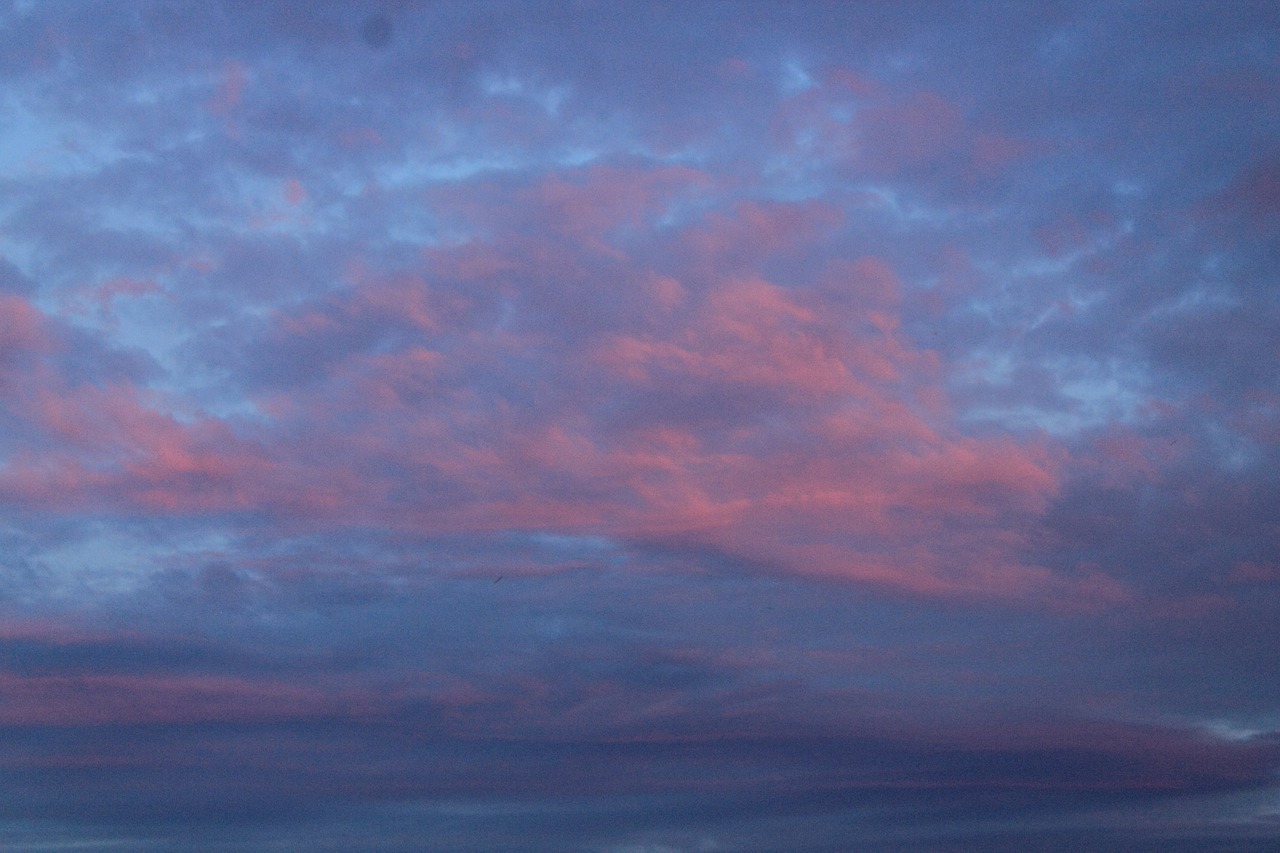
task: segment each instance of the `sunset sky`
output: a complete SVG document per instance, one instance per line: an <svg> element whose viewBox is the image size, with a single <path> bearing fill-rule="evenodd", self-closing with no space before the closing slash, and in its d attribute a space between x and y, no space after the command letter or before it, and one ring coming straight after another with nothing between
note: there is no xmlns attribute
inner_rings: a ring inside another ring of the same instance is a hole
<svg viewBox="0 0 1280 853"><path fill-rule="evenodd" d="M846 853L850 851L1274 851L1280 843L1280 2L425 2L0 0L0 851L546 851L550 853Z"/></svg>

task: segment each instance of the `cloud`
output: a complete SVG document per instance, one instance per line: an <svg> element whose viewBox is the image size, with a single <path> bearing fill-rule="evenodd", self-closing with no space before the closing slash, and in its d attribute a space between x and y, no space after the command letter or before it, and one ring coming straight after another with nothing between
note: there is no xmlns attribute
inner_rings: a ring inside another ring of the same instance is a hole
<svg viewBox="0 0 1280 853"><path fill-rule="evenodd" d="M708 6L682 10L600 4L388 4L374 11L325 2L10 6L0 27L0 610L0 833L20 844L202 848L683 850L986 849L1266 848L1275 753L1277 571L1275 205L1275 26L1252 4L1140 17L1090 5Z"/></svg>

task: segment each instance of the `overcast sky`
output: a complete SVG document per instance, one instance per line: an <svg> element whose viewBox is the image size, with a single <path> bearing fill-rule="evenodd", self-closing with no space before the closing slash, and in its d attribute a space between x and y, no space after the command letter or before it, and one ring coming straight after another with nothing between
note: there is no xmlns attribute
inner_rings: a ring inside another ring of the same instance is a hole
<svg viewBox="0 0 1280 853"><path fill-rule="evenodd" d="M0 850L730 853L873 851L1257 851L1280 844L1280 7L1271 2L233 2L0 1Z"/></svg>

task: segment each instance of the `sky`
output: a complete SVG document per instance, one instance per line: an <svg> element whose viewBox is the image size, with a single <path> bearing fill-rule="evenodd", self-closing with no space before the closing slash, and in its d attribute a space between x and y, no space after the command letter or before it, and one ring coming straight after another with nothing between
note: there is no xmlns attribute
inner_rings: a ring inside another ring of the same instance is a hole
<svg viewBox="0 0 1280 853"><path fill-rule="evenodd" d="M546 851L550 853L835 853L839 851L1260 851L1280 845L1280 10L1276 2L429 2L8 0L0 3L0 851Z"/></svg>

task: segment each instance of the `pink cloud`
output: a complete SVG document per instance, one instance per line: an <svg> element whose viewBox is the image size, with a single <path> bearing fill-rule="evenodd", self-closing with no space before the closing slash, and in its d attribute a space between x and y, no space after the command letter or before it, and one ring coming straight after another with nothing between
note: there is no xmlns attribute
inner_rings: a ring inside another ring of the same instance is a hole
<svg viewBox="0 0 1280 853"><path fill-rule="evenodd" d="M58 346L42 312L20 296L0 293L0 369L4 368L6 363L25 353L47 353Z"/></svg>
<svg viewBox="0 0 1280 853"><path fill-rule="evenodd" d="M966 132L966 122L959 108L936 93L924 90L898 102L873 107L860 116L865 144L865 154L875 166L891 173L902 167L918 166L939 159L953 150Z"/></svg>
<svg viewBox="0 0 1280 853"><path fill-rule="evenodd" d="M242 508L261 504L280 491L278 465L233 436L224 424L209 420L189 425L139 405L127 388L101 391L79 390L64 398L46 394L32 407L48 437L60 438L66 443L56 451L34 452L26 449L13 455L0 472L0 492L7 500L52 509L142 509L181 514Z"/></svg>
<svg viewBox="0 0 1280 853"><path fill-rule="evenodd" d="M213 97L207 105L211 112L223 117L229 116L241 103L248 81L248 69L243 63L233 60L227 60L223 66L219 86Z"/></svg>
<svg viewBox="0 0 1280 853"><path fill-rule="evenodd" d="M285 199L289 205L295 206L301 203L307 199L308 194L304 186L300 180L296 178L291 178L285 182L283 189L283 194Z"/></svg>
<svg viewBox="0 0 1280 853"><path fill-rule="evenodd" d="M249 501L242 481L249 470L265 477L273 465L235 436L226 424L204 416L183 421L161 410L165 400L123 379L98 384L74 379L65 371L61 359L70 353L70 340L58 324L21 298L2 296L4 348L0 350L5 390L2 402L31 439L15 444L0 472L0 494L23 505L62 508L127 504L185 511L243 505ZM105 285L108 297L120 292L150 292L150 287L130 281Z"/></svg>
<svg viewBox="0 0 1280 853"><path fill-rule="evenodd" d="M797 166L836 165L857 177L899 177L946 164L949 173L969 182L987 179L1041 150L1036 144L974 123L959 104L929 89L897 94L880 82L848 69L833 68L820 75L816 84L785 100L772 121L772 128L781 149L792 149Z"/></svg>
<svg viewBox="0 0 1280 853"><path fill-rule="evenodd" d="M139 675L96 674L27 676L0 673L0 689L7 699L0 707L0 724L11 726L75 726L109 724L193 723L215 721L256 721L317 716L346 710L353 700L315 686L254 680L235 676Z"/></svg>
<svg viewBox="0 0 1280 853"><path fill-rule="evenodd" d="M1228 583L1242 585L1280 583L1280 564L1251 561L1241 561L1234 566L1227 577Z"/></svg>
<svg viewBox="0 0 1280 853"><path fill-rule="evenodd" d="M497 183L472 182L465 187L436 187L424 195L442 217L487 232L490 237L501 233L504 246L519 247L526 252L547 248L535 235L552 234L573 241L572 252L565 246L556 246L556 256L568 262L584 254L598 253L608 256L618 256L607 238L622 228L647 229L677 202L710 191L715 182L710 174L683 165L644 169L595 165L548 176L528 186L513 188Z"/></svg>
<svg viewBox="0 0 1280 853"><path fill-rule="evenodd" d="M812 311L789 297L784 290L759 279L727 281L705 295L693 322L671 339L631 336L615 337L593 355L602 363L615 368L620 378L651 385L692 381L725 387L735 385L773 389L785 395L805 396L850 386L851 376L837 350L837 342L818 332Z"/></svg>
<svg viewBox="0 0 1280 853"><path fill-rule="evenodd" d="M539 218L561 233L570 236L604 232L622 225L638 226L659 213L675 196L708 186L710 180L707 175L692 168L675 166L643 171L593 165L571 180L555 176L548 177L525 194L539 212Z"/></svg>
<svg viewBox="0 0 1280 853"><path fill-rule="evenodd" d="M1057 488L1062 455L1043 440L969 437L952 424L936 356L903 333L901 285L889 263L873 257L829 261L806 282L777 284L759 268L761 259L801 247L839 225L839 214L818 203L746 202L664 234L650 220L701 176L685 169L650 175L595 168L522 191L529 210L487 212L494 232L484 240L431 248L416 267L388 273L351 264L345 289L280 312L263 338L268 360L293 358L316 367L306 384L264 390L258 401L269 422L237 425L198 413L168 414L164 398L126 383L75 386L46 364L44 379L24 397L25 415L55 446L23 449L0 473L8 498L50 507L119 506L182 514L253 508L281 519L376 524L420 535L511 530L543 530L714 550L772 571L819 575L922 594L1037 599L1077 592L1100 600L1108 594L1097 578L1067 581L1022 559ZM662 243L662 270L609 246L610 229L622 226ZM10 314L11 338L31 347L41 340L39 314L21 306ZM572 313L574 344L559 340L565 311Z"/></svg>
<svg viewBox="0 0 1280 853"><path fill-rule="evenodd" d="M841 224L843 217L838 207L819 201L792 203L747 201L739 203L730 213L711 212L703 223L691 227L684 236L692 256L701 263L721 268L725 263L754 264L770 254L798 249L827 235Z"/></svg>

